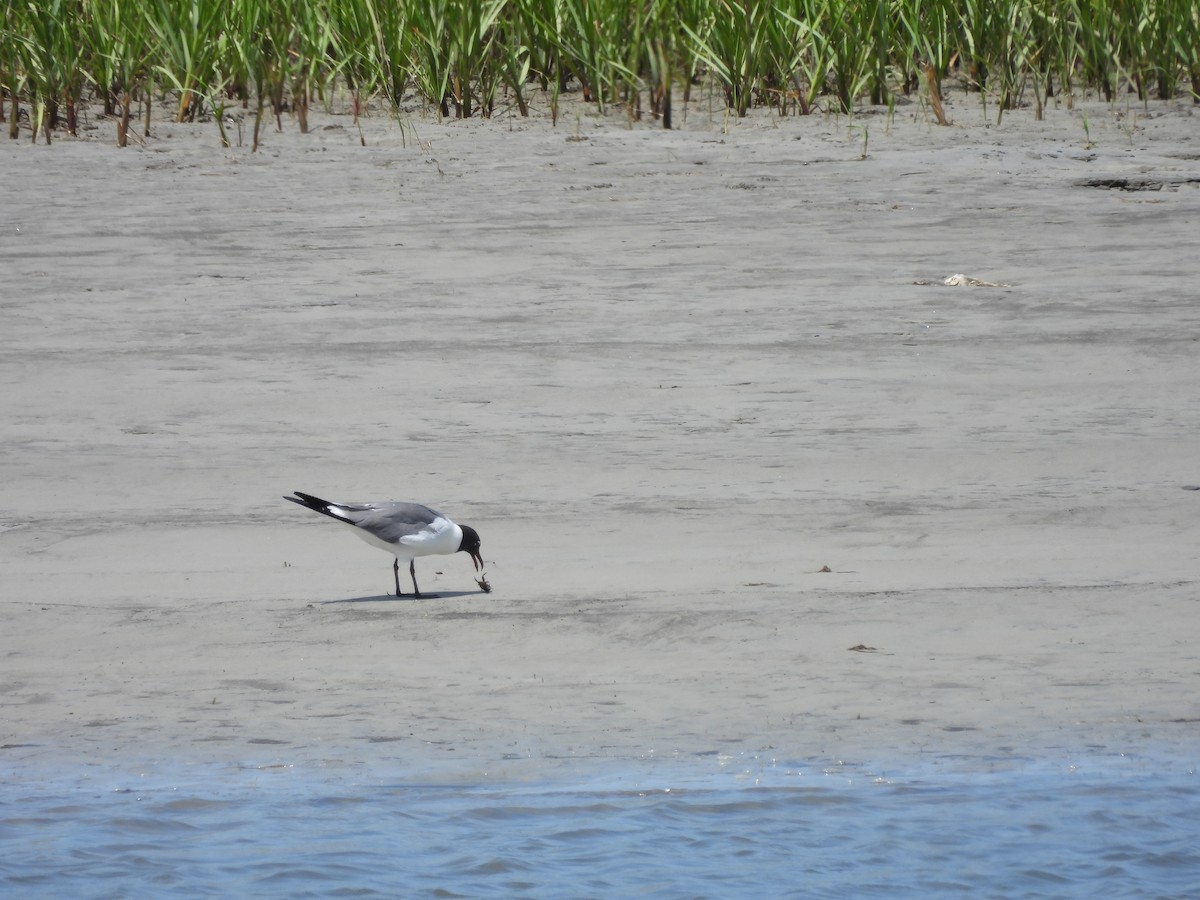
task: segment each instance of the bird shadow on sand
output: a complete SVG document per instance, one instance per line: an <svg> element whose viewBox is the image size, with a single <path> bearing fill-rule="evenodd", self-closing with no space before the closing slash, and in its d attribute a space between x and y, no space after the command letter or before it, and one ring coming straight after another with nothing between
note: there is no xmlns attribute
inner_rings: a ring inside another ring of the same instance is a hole
<svg viewBox="0 0 1200 900"><path fill-rule="evenodd" d="M321 601L321 605L352 604L365 603L404 603L425 602L475 596L483 596L483 592L478 590L468 591L441 591L416 597L410 595L398 596L385 594Z"/></svg>

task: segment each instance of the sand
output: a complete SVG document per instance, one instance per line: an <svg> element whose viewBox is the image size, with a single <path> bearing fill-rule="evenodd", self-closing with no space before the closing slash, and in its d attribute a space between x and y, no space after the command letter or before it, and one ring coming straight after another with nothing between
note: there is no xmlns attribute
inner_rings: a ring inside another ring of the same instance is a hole
<svg viewBox="0 0 1200 900"><path fill-rule="evenodd" d="M956 94L951 128L935 127L919 103L846 117L725 119L701 101L673 133L580 108L554 129L547 119L363 121L364 148L348 115L320 115L311 134L267 132L261 152L220 148L214 124L159 124L144 145L118 151L107 120L79 141L0 143L6 190L0 216L2 299L0 758L11 773L42 765L284 765L360 771L510 773L655 759L987 767L1098 754L1163 754L1193 762L1200 745L1200 322L1195 235L1200 222L1200 112L1185 102L1012 111L1002 121ZM295 488L338 500L419 500L479 529L493 594L478 592L466 554L418 562L425 601L391 599L390 559L335 524L280 499ZM944 286L957 273L999 286Z"/></svg>

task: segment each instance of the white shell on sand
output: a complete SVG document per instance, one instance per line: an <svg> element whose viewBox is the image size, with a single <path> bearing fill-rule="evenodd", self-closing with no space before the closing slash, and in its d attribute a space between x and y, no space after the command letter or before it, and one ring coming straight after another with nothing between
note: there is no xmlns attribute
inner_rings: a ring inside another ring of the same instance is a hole
<svg viewBox="0 0 1200 900"><path fill-rule="evenodd" d="M943 279L942 284L949 286L993 287L1000 287L1011 286L1005 283L987 281L962 274L954 274Z"/></svg>

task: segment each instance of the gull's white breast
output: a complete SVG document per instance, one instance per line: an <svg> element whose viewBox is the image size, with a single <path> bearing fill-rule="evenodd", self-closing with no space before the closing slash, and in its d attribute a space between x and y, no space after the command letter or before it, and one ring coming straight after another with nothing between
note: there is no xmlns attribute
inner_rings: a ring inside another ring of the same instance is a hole
<svg viewBox="0 0 1200 900"><path fill-rule="evenodd" d="M361 528L355 528L355 532L368 543L395 555L398 559L409 560L421 556L451 554L457 552L461 545L463 535L461 527L444 517L439 516L418 532L400 538L398 542L388 542Z"/></svg>

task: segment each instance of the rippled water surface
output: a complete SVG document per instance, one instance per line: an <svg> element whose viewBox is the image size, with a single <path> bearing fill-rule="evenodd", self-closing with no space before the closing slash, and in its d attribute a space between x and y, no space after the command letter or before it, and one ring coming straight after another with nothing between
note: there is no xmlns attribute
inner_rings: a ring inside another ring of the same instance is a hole
<svg viewBox="0 0 1200 900"><path fill-rule="evenodd" d="M358 779L298 767L138 774L60 773L22 779L8 773L0 784L0 893L15 897L244 896L332 897L398 896L587 897L880 897L950 895L981 897L1200 897L1200 781L1189 767L1108 764L1101 766L1032 766L988 773L887 775L781 766L759 771L657 766L597 772L538 782L428 784Z"/></svg>

